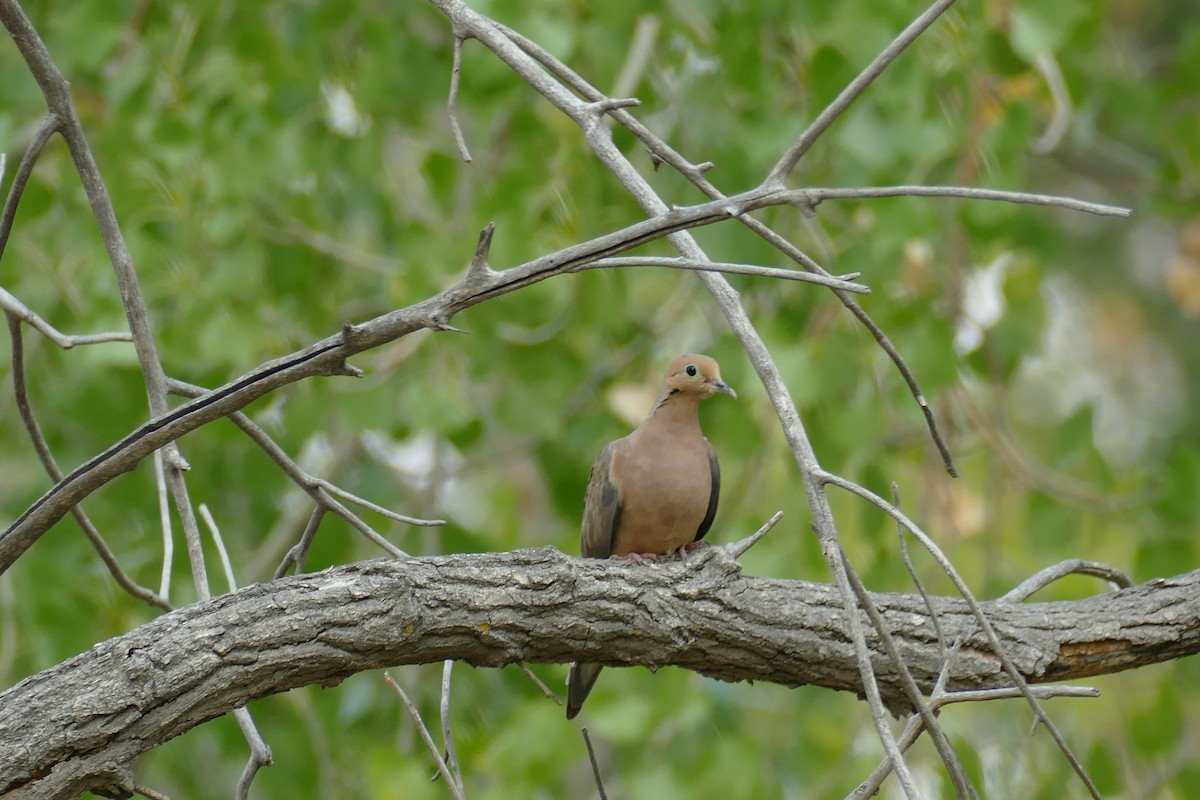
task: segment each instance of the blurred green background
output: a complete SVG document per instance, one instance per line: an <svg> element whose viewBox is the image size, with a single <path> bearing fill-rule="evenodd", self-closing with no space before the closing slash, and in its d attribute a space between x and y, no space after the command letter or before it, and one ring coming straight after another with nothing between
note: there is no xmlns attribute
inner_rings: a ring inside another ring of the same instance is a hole
<svg viewBox="0 0 1200 800"><path fill-rule="evenodd" d="M1190 570L1200 557L1200 256L1200 18L1192 0L1041 1L961 3L923 36L817 144L793 176L793 185L955 184L1058 193L1133 207L1129 221L1012 205L908 198L823 204L814 220L784 208L759 213L834 273L860 271L875 293L861 301L914 369L949 438L963 478L946 477L915 405L889 361L828 292L806 285L731 277L795 396L823 466L885 495L896 481L906 510L940 543L981 597L997 596L1040 568L1074 556L1113 563L1140 581ZM136 262L168 373L210 387L354 322L418 301L460 278L482 225L497 223L492 263L500 269L640 219L640 211L591 156L577 130L477 43L467 42L459 110L475 163L458 159L445 113L452 40L448 20L426 3L196 2L27 3L72 91ZM364 379L319 379L285 389L248 409L310 471L402 513L450 519L446 529L410 529L372 518L403 549L422 554L551 545L575 553L583 490L593 455L644 415L664 364L684 350L713 354L741 398L705 404L704 425L721 457L725 491L711 541L744 537L780 508L785 521L744 559L749 574L829 580L810 529L798 472L752 370L696 277L675 271L619 270L562 277L469 310L453 320L471 336L418 334L356 359ZM473 5L536 40L606 91L627 66L637 116L691 160L716 162L708 176L727 193L755 186L794 136L924 6L911 0L600 3L498 0ZM719 684L679 670L607 670L584 711L614 798L842 797L881 756L865 707L852 697L809 688ZM411 724L376 672L332 690L305 689L251 705L277 762L254 781L254 797L447 797ZM1200 795L1200 666L1191 660L1092 680L1102 699L1049 702L1050 711L1106 796L1180 798ZM456 668L454 730L470 798L587 797L595 790L578 730L522 673ZM114 279L63 142L54 140L37 165L0 268L0 284L65 332L119 330L125 324ZM0 578L0 686L6 686L155 616L118 590L69 519ZM229 422L182 439L192 498L213 510L242 584L267 579L308 518L309 502ZM69 470L146 419L145 393L131 346L111 343L64 352L26 335L32 401L55 454ZM985 797L1057 798L1084 794L1022 702L950 708L941 717ZM175 797L230 797L247 753L235 723L223 718L181 737L138 762L138 781ZM162 551L150 463L89 498L85 507L136 579L157 589ZM893 526L873 507L835 493L842 540L873 590L910 591ZM0 345L0 526L9 524L48 487L15 413L5 345ZM0 41L0 151L9 155L5 189L45 107L11 40ZM696 232L712 258L783 266L780 257L734 223ZM309 560L309 569L381 555L339 521L327 516ZM615 139L669 203L697 203L701 196L621 130ZM431 722L436 719L439 667L394 670ZM922 743L913 753L914 772L932 797L950 795L935 754ZM1038 597L1067 600L1104 590L1095 580L1072 577ZM172 602L193 599L180 545ZM927 558L916 566L934 591L951 591ZM533 666L546 682L561 689L565 666ZM640 67L630 53L636 30L648 45Z"/></svg>

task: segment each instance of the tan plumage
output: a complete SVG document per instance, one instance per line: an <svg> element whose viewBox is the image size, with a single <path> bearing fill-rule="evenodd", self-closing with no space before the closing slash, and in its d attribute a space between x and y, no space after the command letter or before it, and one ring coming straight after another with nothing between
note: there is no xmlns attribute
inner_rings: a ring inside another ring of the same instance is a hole
<svg viewBox="0 0 1200 800"><path fill-rule="evenodd" d="M587 557L654 557L678 550L702 538L711 527L717 508L721 478L715 452L701 431L698 415L699 402L721 391L736 398L736 393L722 381L717 363L705 355L686 354L676 359L669 366L656 404L634 432L605 446L597 458L590 474L581 529L581 553ZM573 663L569 674L567 718L575 717L602 669L596 663Z"/></svg>

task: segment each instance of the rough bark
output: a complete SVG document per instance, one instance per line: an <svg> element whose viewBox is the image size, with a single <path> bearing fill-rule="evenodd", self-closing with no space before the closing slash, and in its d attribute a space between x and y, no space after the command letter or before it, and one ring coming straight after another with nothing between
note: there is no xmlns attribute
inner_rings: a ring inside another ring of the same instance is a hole
<svg viewBox="0 0 1200 800"><path fill-rule="evenodd" d="M333 685L360 670L457 658L477 666L500 667L517 661L555 663L579 659L610 665L681 666L724 681L766 680L790 686L809 684L861 693L841 601L834 587L816 583L747 577L723 548L708 548L680 562L645 565L571 558L549 547L498 554L453 555L400 561L374 560L256 585L170 613L29 678L0 695L0 793L17 797L72 797L88 789L120 793L131 785L128 768L139 755L192 728L254 699L310 684ZM984 606L1017 666L1031 682L1056 681L1124 670L1195 653L1200 647L1200 570L1079 601L1023 604L992 601ZM918 681L930 688L942 666L932 623L919 595L879 594L873 596ZM946 636L965 643L953 666L950 688L984 688L1008 685L971 615L958 598L936 597L931 598ZM906 710L886 658L875 663L892 710Z"/></svg>

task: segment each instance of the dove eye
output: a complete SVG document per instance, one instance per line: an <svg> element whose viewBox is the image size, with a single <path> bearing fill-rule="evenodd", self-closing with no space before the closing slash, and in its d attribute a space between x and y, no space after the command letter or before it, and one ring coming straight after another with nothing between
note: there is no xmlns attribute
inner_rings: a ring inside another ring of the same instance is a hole
<svg viewBox="0 0 1200 800"><path fill-rule="evenodd" d="M694 364L688 364L685 368L685 373L690 377L696 377L698 373L698 367Z"/></svg>

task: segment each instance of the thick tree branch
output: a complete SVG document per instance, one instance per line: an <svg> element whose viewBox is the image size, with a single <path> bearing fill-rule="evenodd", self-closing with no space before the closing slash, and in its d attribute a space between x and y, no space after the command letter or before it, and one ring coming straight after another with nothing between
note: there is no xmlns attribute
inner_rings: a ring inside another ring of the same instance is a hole
<svg viewBox="0 0 1200 800"><path fill-rule="evenodd" d="M370 561L256 585L173 612L36 675L0 695L0 793L28 791L30 796L71 796L92 787L119 785L137 756L204 722L264 696L311 684L333 685L362 670L456 659L488 668L523 662L560 663L579 658L617 665L681 666L724 681L765 680L791 686L810 684L861 693L861 681L838 589L829 585L744 576L724 547L700 551L686 561L644 565L570 558L548 547L507 553ZM1115 672L1200 652L1200 570L1083 600L1025 604L992 601L982 605L1010 656L1029 682L1058 681ZM873 594L873 599L922 690L929 693L945 665L925 602L919 595ZM945 683L948 691L1010 686L967 605L956 597L931 598L945 635L962 643ZM875 669L886 701L894 711L909 710L892 667L881 658Z"/></svg>

